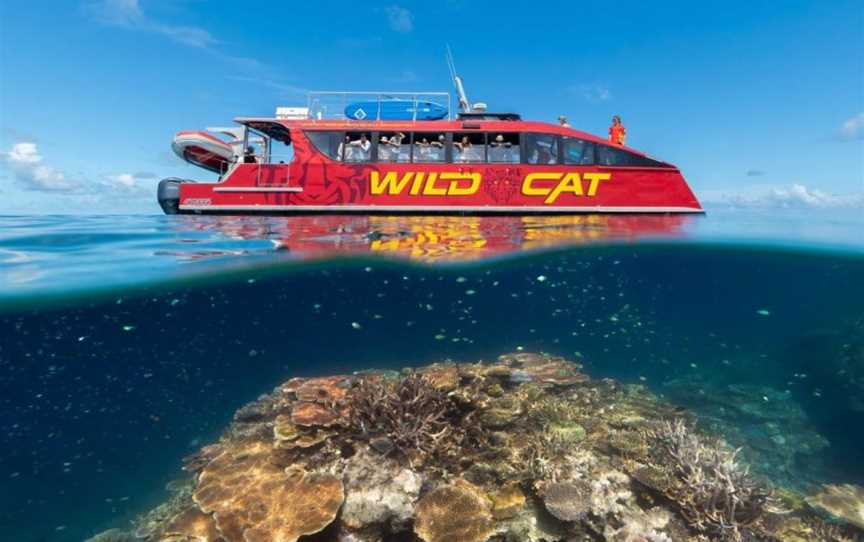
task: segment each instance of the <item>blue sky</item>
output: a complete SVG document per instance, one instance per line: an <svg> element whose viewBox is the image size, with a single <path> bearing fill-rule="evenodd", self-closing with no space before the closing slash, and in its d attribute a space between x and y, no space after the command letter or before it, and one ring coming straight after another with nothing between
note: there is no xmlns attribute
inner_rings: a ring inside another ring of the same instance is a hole
<svg viewBox="0 0 864 542"><path fill-rule="evenodd" d="M620 113L628 128L628 144L679 166L702 198L760 198L763 193L819 202L846 202L845 195L864 193L864 5L859 0L817 1L561 2L525 3L440 0L433 2L208 2L201 0L116 0L76 1L0 2L0 213L65 212L156 212L155 185L164 176L210 179L208 172L183 164L170 150L171 137L177 130L229 124L235 116L271 115L277 105L304 105L306 90L452 90L443 54L449 41L472 101L487 101L491 109L521 112L525 118L553 120L563 112L577 128L604 135L611 115Z"/></svg>

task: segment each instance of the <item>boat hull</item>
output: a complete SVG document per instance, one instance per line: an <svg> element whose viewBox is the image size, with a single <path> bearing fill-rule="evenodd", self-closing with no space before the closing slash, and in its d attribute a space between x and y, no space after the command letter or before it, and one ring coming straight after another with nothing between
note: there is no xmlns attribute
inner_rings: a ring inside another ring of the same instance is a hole
<svg viewBox="0 0 864 542"><path fill-rule="evenodd" d="M289 163L234 163L218 183L178 183L175 201L159 202L162 207L178 213L223 214L363 213L368 214L527 214L626 213L702 213L702 208L677 167L644 157L645 166L580 165L566 164L563 158L556 164L517 163L459 162L448 153L447 162L430 163L386 161L350 162L334 159L313 145L304 126L285 125L269 120L253 120L248 125L284 139L289 132L295 155ZM418 132L464 128L462 124L433 121L411 123L405 126L387 122L392 129ZM503 122L477 124L491 133L511 131L522 124L526 130L551 130L546 124ZM385 129L373 124L369 131L375 134ZM313 124L307 128L321 129Z"/></svg>
<svg viewBox="0 0 864 542"><path fill-rule="evenodd" d="M547 166L503 168L499 166L456 167L452 164L423 168L405 164L386 167L309 164L304 168L292 168L287 165L238 164L232 174L230 183L181 183L177 195L177 212L200 213L272 214L295 213L444 213L448 214L527 213L555 214L566 213L700 213L702 208L677 170L584 167L572 168Z"/></svg>

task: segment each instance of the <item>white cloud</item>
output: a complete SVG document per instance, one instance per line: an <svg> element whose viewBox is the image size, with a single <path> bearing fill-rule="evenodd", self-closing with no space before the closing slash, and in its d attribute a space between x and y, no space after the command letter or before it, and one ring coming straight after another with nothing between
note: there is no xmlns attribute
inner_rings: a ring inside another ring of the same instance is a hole
<svg viewBox="0 0 864 542"><path fill-rule="evenodd" d="M9 162L18 165L35 164L41 162L42 158L38 152L37 145L32 142L20 142L13 145L12 149L7 154L7 158Z"/></svg>
<svg viewBox="0 0 864 542"><path fill-rule="evenodd" d="M848 194L834 194L815 189L797 183L790 186L770 187L764 187L741 192L706 191L700 194L700 199L705 203L721 204L736 207L767 208L837 208L864 209L864 193Z"/></svg>
<svg viewBox="0 0 864 542"><path fill-rule="evenodd" d="M385 12L387 16L390 27L393 31L401 33L411 33L414 27L413 14L407 9L396 5L392 5L385 8Z"/></svg>
<svg viewBox="0 0 864 542"><path fill-rule="evenodd" d="M13 174L14 178L30 190L60 192L74 191L80 188L80 184L67 178L63 172L42 163L43 159L35 142L18 142L13 145L10 151L2 154L6 163Z"/></svg>
<svg viewBox="0 0 864 542"><path fill-rule="evenodd" d="M123 173L115 175L110 175L106 178L112 183L129 188L135 187L136 183L136 179L134 175L129 173Z"/></svg>
<svg viewBox="0 0 864 542"><path fill-rule="evenodd" d="M859 140L864 139L864 113L860 113L845 121L840 129L840 135L843 140Z"/></svg>
<svg viewBox="0 0 864 542"><path fill-rule="evenodd" d="M166 24L148 17L142 10L138 0L97 0L86 5L86 9L97 21L106 24L155 33L164 35L177 42L194 47L207 49L218 43L214 36L204 29L199 27Z"/></svg>
<svg viewBox="0 0 864 542"><path fill-rule="evenodd" d="M571 86L570 91L580 96L585 100L591 103L598 103L610 101L612 99L612 95L610 89L604 85L597 83L593 83L589 84L582 84Z"/></svg>
<svg viewBox="0 0 864 542"><path fill-rule="evenodd" d="M102 185L107 188L121 194L136 193L150 193L153 189L153 182L148 182L156 178L155 174L148 172L140 172L136 173L121 173L106 176Z"/></svg>

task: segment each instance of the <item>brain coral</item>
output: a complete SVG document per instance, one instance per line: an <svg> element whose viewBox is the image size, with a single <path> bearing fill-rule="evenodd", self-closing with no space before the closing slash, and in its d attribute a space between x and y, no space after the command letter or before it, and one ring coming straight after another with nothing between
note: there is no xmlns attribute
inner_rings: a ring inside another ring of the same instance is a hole
<svg viewBox="0 0 864 542"><path fill-rule="evenodd" d="M427 494L417 503L415 521L415 533L426 542L484 542L494 532L494 522L491 512L491 503L479 489L467 482L459 480L453 484L440 487Z"/></svg>
<svg viewBox="0 0 864 542"><path fill-rule="evenodd" d="M310 474L298 467L283 470L270 463L273 444L262 442L244 442L227 449L207 465L200 476L192 498L205 513L212 513L220 532L227 542L294 542L301 536L319 532L334 520L344 499L344 489L341 480L331 475Z"/></svg>

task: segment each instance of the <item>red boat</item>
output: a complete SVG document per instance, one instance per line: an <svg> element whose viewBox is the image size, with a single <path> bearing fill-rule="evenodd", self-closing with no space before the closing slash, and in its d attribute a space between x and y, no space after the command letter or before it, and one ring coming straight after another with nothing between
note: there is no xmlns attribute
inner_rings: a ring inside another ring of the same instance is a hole
<svg viewBox="0 0 864 542"><path fill-rule="evenodd" d="M274 118L236 118L241 127L230 142L204 132L181 132L175 137L174 150L185 160L220 174L217 182L197 182L175 178L163 179L159 185L158 200L165 213L228 214L347 213L465 213L700 213L703 209L677 167L630 148L618 146L588 133L553 124L523 120L515 113L487 113L482 103L469 108L460 81L456 81L463 112L451 117L449 94L388 94L320 93L311 95L306 108L279 108ZM218 129L228 135L231 129Z"/></svg>

